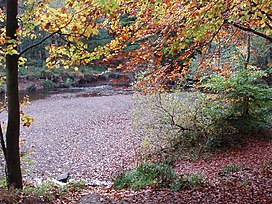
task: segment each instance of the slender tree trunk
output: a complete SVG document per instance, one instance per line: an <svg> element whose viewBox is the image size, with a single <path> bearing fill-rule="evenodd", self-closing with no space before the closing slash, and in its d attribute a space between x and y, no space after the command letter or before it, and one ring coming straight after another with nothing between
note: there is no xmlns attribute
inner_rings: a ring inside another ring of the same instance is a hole
<svg viewBox="0 0 272 204"><path fill-rule="evenodd" d="M8 125L6 134L7 168L7 175L8 187L18 188L22 189L22 179L20 163L19 143L20 121L19 103L18 88L18 54L9 55L9 53L6 57L6 66L7 88L8 110ZM18 28L18 22L17 18L18 10L18 0L7 0L7 13L6 30L6 34L8 39L16 39L16 31Z"/></svg>
<svg viewBox="0 0 272 204"><path fill-rule="evenodd" d="M251 51L251 39L250 34L247 34L247 51L244 67L244 69L247 69L248 64L249 66Z"/></svg>

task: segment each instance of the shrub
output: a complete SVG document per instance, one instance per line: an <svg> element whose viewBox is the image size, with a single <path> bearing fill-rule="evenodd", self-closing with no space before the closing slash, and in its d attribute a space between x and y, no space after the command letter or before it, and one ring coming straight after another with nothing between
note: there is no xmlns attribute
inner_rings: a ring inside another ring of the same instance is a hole
<svg viewBox="0 0 272 204"><path fill-rule="evenodd" d="M169 166L165 164L157 164L149 162L145 162L138 165L135 170L130 171L121 176L117 177L114 183L114 186L119 189L126 188L130 188L135 189L137 190L145 187L148 186L154 185L160 187L168 187L174 179L178 178L177 177L173 169Z"/></svg>
<svg viewBox="0 0 272 204"><path fill-rule="evenodd" d="M186 189L200 188L204 186L206 182L205 183L205 179L203 175L196 173L192 173L194 174L189 174L189 175L183 178L178 178L174 180L171 186L172 190L177 191L183 190Z"/></svg>
<svg viewBox="0 0 272 204"><path fill-rule="evenodd" d="M64 81L64 84L63 84L65 88L70 88L72 86L73 80L71 78L67 77Z"/></svg>
<svg viewBox="0 0 272 204"><path fill-rule="evenodd" d="M0 188L3 187L7 187L7 181L5 177L1 177L0 175Z"/></svg>
<svg viewBox="0 0 272 204"><path fill-rule="evenodd" d="M194 155L198 156L206 141L208 133L214 134L216 130L211 130L211 123L212 121L208 113L205 108L206 106L206 96L199 92L192 92L194 93L176 91L172 93L163 93L155 95L144 96L138 95L134 96L135 108L133 124L134 130L144 138L143 146L146 153L153 152L161 154L167 151L174 151L173 153L179 156L181 155L185 157ZM166 154L167 158L162 158L165 156L159 155L161 162L165 162L168 160L174 160L168 157L170 155L169 152Z"/></svg>
<svg viewBox="0 0 272 204"><path fill-rule="evenodd" d="M249 69L242 69L228 76L215 75L208 78L203 86L208 90L208 93L194 92L183 92L176 90L170 93L162 93L145 96L139 95L134 95L135 106L133 127L136 133L140 134L144 139L143 144L143 155L145 160L147 156L153 160L165 163L170 163L174 161L176 157L199 157L204 151L224 147L242 145L241 139L233 137L243 133L251 132L254 130L263 130L271 126L272 116L272 90L268 85L264 83L262 78L265 76L265 72L254 68Z"/></svg>
<svg viewBox="0 0 272 204"><path fill-rule="evenodd" d="M217 97L209 107L214 123L223 124L231 129L241 133L248 132L257 129L262 129L271 126L272 89L262 80L267 75L264 71L253 68L247 69L242 69L227 77L227 76L216 75L211 77L204 86L209 90L217 94Z"/></svg>
<svg viewBox="0 0 272 204"><path fill-rule="evenodd" d="M170 188L175 191L186 189L198 188L202 187L205 183L204 177L199 174L191 174L185 177L178 177L173 169L169 165L153 163L149 162L145 162L138 165L135 169L124 174L116 178L114 185L117 189L130 188L137 190L141 189L148 186L159 187L165 187Z"/></svg>
<svg viewBox="0 0 272 204"><path fill-rule="evenodd" d="M205 181L204 182L204 177L200 174L190 174L186 179L190 188L199 188L204 185Z"/></svg>

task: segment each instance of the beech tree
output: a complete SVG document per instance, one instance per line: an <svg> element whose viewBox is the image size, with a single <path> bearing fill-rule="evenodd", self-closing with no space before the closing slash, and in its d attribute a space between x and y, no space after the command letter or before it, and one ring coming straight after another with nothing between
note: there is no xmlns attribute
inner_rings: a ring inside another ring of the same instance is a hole
<svg viewBox="0 0 272 204"><path fill-rule="evenodd" d="M248 35L255 35L264 38L268 43L272 43L272 19L271 2L264 0L246 0L242 2L237 0L186 1L181 0L67 0L62 8L50 7L52 0L22 0L20 5L25 11L17 15L18 7L18 0L7 0L6 14L1 9L0 20L5 21L6 25L0 36L0 61L6 69L7 81L8 113L8 125L6 133L6 139L0 134L7 165L7 175L9 187L22 188L22 180L20 167L19 146L19 130L20 115L18 95L18 67L23 65L26 60L23 56L27 51L44 42L52 36L62 39L63 44L52 44L47 47L49 55L46 61L49 68L74 66L75 70L77 65L88 65L95 59L108 58L104 63L109 63L113 60L119 63L117 68L141 72L142 77L138 82L138 86L145 87L146 91L164 91L169 83L185 76L190 72L190 65L197 54L204 56L208 53L199 63L199 70L226 73L236 68L230 64L218 65L220 54L217 49L210 55L210 46L213 41L219 48L222 41L226 45L231 42L241 47L245 46ZM107 29L114 39L106 45L90 49L86 42L99 33L99 29ZM22 46L22 39L27 38L33 39L33 44L29 46ZM40 30L49 34L40 41L36 40ZM201 73L197 72L196 77L201 81ZM24 48L19 51L18 46Z"/></svg>
<svg viewBox="0 0 272 204"><path fill-rule="evenodd" d="M108 55L109 61L120 58L120 68L124 68L142 73L142 77L138 82L138 86L145 87L146 91L163 91L171 81L177 80L187 75L190 71L191 64L196 55L200 56L198 69L195 78L201 81L201 71L220 72L223 74L233 71L235 68L234 64L229 62L224 63L220 62L220 47L223 45L227 46L232 44L242 49L247 47L248 41L248 36L258 36L266 40L265 44L270 44L272 40L271 36L272 32L272 16L271 2L262 0L247 0L242 2L235 0L197 1L173 0L121 1L116 0L118 7L110 9L108 16L111 20L108 27L115 37L115 41L109 45L111 51ZM117 18L125 15L134 20L129 24L124 24L121 18ZM133 51L126 48L131 45L137 45ZM216 45L216 49L211 49L211 44ZM109 7L105 2L105 8Z"/></svg>
<svg viewBox="0 0 272 204"><path fill-rule="evenodd" d="M6 136L0 126L0 135L1 145L4 155L6 163L6 172L8 187L18 188L22 188L22 176L20 162L19 138L20 134L20 113L25 126L29 126L33 121L31 117L26 117L20 109L18 86L18 70L24 63L27 59L24 58L24 54L28 51L43 43L48 39L54 36L62 39L64 43L60 46L52 44L49 48L51 56L48 58L47 63L49 68L54 66L58 67L63 66L67 68L72 65L81 63L82 51L87 50L89 45L82 43L83 38L89 38L93 35L98 34L98 20L103 12L98 4L79 2L69 0L62 8L50 7L51 0L23 0L20 4L24 12L18 13L18 0L7 0L6 9L0 9L0 21L5 22L5 26L1 29L0 42L0 66L4 66L6 71L7 95L7 109L8 113ZM33 40L33 44L29 46L22 45L23 38L29 38ZM41 40L36 40L40 30L49 34ZM94 57L88 57L88 60L96 59L95 54ZM60 61L63 57L66 61Z"/></svg>

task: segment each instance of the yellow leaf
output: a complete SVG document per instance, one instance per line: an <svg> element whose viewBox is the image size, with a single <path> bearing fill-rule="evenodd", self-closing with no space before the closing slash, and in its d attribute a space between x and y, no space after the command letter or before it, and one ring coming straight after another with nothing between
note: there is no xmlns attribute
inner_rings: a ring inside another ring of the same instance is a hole
<svg viewBox="0 0 272 204"><path fill-rule="evenodd" d="M73 41L74 37L70 35L67 37L68 42L69 41Z"/></svg>
<svg viewBox="0 0 272 204"><path fill-rule="evenodd" d="M90 26L88 26L84 33L85 38L86 37L90 37L92 35L96 35L100 32L99 31L97 28L93 28Z"/></svg>

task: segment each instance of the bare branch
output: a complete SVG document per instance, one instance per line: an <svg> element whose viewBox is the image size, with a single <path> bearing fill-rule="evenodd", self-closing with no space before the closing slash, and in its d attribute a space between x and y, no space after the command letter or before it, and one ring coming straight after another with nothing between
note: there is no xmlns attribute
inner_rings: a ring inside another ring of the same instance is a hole
<svg viewBox="0 0 272 204"><path fill-rule="evenodd" d="M246 31L252 33L256 35L264 38L271 42L272 42L272 37L266 35L251 28L247 27L245 27L236 23L232 22L229 22L229 23L235 27L240 29L244 31ZM229 21L225 20L227 22Z"/></svg>

